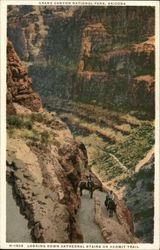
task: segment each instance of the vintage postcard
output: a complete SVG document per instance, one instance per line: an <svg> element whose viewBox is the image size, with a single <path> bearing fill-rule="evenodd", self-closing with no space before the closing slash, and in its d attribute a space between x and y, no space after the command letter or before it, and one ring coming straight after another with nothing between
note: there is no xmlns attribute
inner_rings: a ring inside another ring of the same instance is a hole
<svg viewBox="0 0 160 250"><path fill-rule="evenodd" d="M159 241L159 200L160 156L159 119L160 115L159 68L159 1L129 1L51 0L45 1L33 0L1 0L0 4L1 18L0 26L1 84L1 128L0 211L0 248L5 249L128 249L158 250L160 246Z"/></svg>

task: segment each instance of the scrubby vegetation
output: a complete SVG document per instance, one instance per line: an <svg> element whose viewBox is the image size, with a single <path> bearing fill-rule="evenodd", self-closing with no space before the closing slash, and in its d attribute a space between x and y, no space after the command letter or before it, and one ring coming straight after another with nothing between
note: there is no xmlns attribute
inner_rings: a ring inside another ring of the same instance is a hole
<svg viewBox="0 0 160 250"><path fill-rule="evenodd" d="M32 120L28 117L13 115L9 116L8 116L7 120L7 124L11 127L20 128L26 128L30 130L32 129L33 124Z"/></svg>
<svg viewBox="0 0 160 250"><path fill-rule="evenodd" d="M134 171L136 165L140 160L144 158L147 153L152 147L154 143L154 125L152 121L140 119L134 116L134 112L133 111L129 113L112 111L93 104L94 105L90 105L79 103L71 102L60 104L60 116L70 127L70 128L75 135L79 139L86 145L88 153L90 165L94 167L103 179L103 180L108 181L112 180L117 177L119 178L124 175L124 170L120 164L124 165L128 170ZM123 184L123 180L127 180L127 176L121 178L116 184L117 188ZM115 161L114 155L117 159ZM58 102L57 107L58 109Z"/></svg>
<svg viewBox="0 0 160 250"><path fill-rule="evenodd" d="M107 151L115 155L126 167L130 169L135 167L139 160L143 159L145 155L151 148L154 143L154 127L151 125L147 125L143 124L133 131L129 136L125 137L123 141L122 142L118 142L113 146L109 147Z"/></svg>
<svg viewBox="0 0 160 250"><path fill-rule="evenodd" d="M43 112L27 114L8 115L7 120L7 129L9 137L15 138L19 137L24 138L29 140L38 141L42 143L51 143L54 139L54 134L52 131L48 131L48 126L52 124L55 120L55 117L54 117L44 110L43 111Z"/></svg>

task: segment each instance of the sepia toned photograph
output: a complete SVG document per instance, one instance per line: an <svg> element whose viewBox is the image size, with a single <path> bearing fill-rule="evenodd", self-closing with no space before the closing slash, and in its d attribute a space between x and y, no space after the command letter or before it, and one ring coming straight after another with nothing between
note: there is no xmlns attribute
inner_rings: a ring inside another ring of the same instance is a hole
<svg viewBox="0 0 160 250"><path fill-rule="evenodd" d="M145 244L149 244L150 249L159 249L152 245L156 243L158 215L156 211L159 201L157 182L159 165L156 150L159 141L156 137L158 128L157 122L159 102L156 98L157 94L156 61L156 4L128 5L124 1L117 4L103 3L78 5L70 4L51 4L40 1L22 4L18 0L16 4L9 1L6 5L6 85L6 117L5 121L6 133L6 166L4 183L6 192L5 237L8 247L21 247L25 246L38 248L39 243L44 244L53 244L53 248L62 244L88 247L110 249L108 244L112 244L112 249L118 249L119 244L124 244L124 249L139 248Z"/></svg>

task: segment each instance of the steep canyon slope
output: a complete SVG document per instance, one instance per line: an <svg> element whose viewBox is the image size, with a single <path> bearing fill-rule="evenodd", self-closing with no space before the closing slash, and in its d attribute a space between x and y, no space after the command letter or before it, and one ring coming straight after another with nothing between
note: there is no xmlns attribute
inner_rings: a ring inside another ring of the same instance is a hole
<svg viewBox="0 0 160 250"><path fill-rule="evenodd" d="M78 100L89 103L96 102L97 104L111 106L121 106L131 108L142 109L152 113L154 110L154 27L154 8L150 7L66 7L56 7L20 6L14 7L10 6L8 10L8 36L12 40L16 50L20 57L29 67L29 71L34 83L33 88L40 93L43 101L47 104L47 96L55 96L61 98Z"/></svg>
<svg viewBox="0 0 160 250"><path fill-rule="evenodd" d="M21 63L13 48L12 43L8 40L7 53L7 85L8 83L7 106L8 110L7 117L7 179L12 185L15 194L20 205L21 209L29 221L32 231L33 242L83 242L83 237L76 224L75 218L75 214L80 202L77 192L79 182L87 165L87 155L84 145L75 141L69 130L63 122L59 120L55 113L49 113L43 109L39 96L32 91L31 86L31 80L28 76L27 71L23 68Z"/></svg>
<svg viewBox="0 0 160 250"><path fill-rule="evenodd" d="M89 233L90 227L88 232L81 232L77 224L77 219L76 215L80 205L79 186L80 181L85 181L89 170L87 152L84 144L79 141L75 140L69 129L57 116L55 112L50 113L43 109L41 101L38 95L33 92L31 86L31 80L28 75L27 70L23 68L22 64L14 50L12 43L8 40L7 53L7 87L8 91L7 98L7 181L12 187L13 193L21 212L28 220L33 242L44 242L50 243L54 242L63 243L82 243L84 239L82 233ZM131 215L125 206L119 201L117 208L120 222L114 222L114 220L109 220L111 229L108 228L108 219L104 223L104 218L100 216L100 209L95 211L95 216L100 229L97 229L99 233L102 242L118 242L135 243L140 241L133 235L133 225ZM94 184L101 188L102 184L93 172L92 175ZM7 228L7 239L14 241ZM8 220L7 225L11 223L8 219L12 217L7 215ZM28 242L28 231L25 238ZM91 210L94 215L94 210L91 206ZM92 219L91 224L95 225ZM21 92L23 86L24 93ZM9 214L12 209L8 209ZM120 232L123 232L123 238ZM89 223L86 219L85 223ZM105 197L105 192L102 196ZM79 220L82 220L80 215Z"/></svg>

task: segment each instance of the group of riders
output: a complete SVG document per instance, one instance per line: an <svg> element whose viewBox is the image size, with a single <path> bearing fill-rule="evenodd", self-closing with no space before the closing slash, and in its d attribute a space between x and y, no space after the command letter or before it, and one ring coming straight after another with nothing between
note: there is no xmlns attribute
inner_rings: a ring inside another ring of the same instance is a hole
<svg viewBox="0 0 160 250"><path fill-rule="evenodd" d="M115 198L113 193L111 189L110 191L107 192L105 202L104 200L105 207L106 205L107 210L111 210L115 211L116 207ZM89 174L87 177L88 183L87 181L88 188L89 190L92 184L92 177L90 171Z"/></svg>

